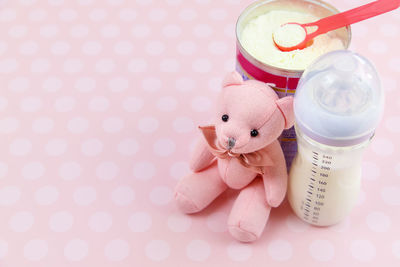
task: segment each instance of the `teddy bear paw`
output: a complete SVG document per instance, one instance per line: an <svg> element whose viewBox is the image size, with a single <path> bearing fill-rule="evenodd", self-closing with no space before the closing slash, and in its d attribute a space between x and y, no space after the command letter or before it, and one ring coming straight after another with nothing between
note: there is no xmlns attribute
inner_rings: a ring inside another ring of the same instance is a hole
<svg viewBox="0 0 400 267"><path fill-rule="evenodd" d="M258 236L254 233L241 227L240 225L229 225L228 228L229 231L232 236L237 240L243 242L252 242L258 239Z"/></svg>
<svg viewBox="0 0 400 267"><path fill-rule="evenodd" d="M183 194L179 192L175 192L175 198L177 205L181 211L188 214L193 213L200 211L200 210L192 200L191 200Z"/></svg>

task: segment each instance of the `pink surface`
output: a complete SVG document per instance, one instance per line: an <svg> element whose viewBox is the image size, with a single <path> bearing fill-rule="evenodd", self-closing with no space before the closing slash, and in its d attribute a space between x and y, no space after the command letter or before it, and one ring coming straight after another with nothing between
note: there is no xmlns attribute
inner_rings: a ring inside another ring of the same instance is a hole
<svg viewBox="0 0 400 267"><path fill-rule="evenodd" d="M235 50L234 28L236 17L250 1L126 0L93 1L39 0L2 0L0 15L0 81L1 87L0 116L0 250L1 266L156 266L162 265L179 266L258 266L400 266L400 260L400 141L400 51L400 11L394 12L354 26L352 48L369 58L379 70L387 96L385 117L365 158L362 191L359 203L346 221L331 228L310 227L296 219L287 204L273 210L265 232L257 243L246 245L235 242L226 230L226 218L236 193L229 191L214 205L195 216L182 215L172 203L172 190L178 179L187 172L190 147L199 135L195 125L206 122L212 112L210 108L226 72L233 70ZM333 3L341 9L348 9L364 1L340 1Z"/></svg>

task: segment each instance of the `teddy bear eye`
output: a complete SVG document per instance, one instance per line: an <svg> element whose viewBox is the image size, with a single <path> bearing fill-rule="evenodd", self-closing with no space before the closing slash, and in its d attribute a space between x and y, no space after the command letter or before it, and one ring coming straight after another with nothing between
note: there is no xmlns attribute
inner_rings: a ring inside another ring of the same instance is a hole
<svg viewBox="0 0 400 267"><path fill-rule="evenodd" d="M255 129L253 129L250 133L252 137L256 137L258 135L258 131Z"/></svg>
<svg viewBox="0 0 400 267"><path fill-rule="evenodd" d="M227 122L229 118L230 117L226 114L225 113L222 117L222 121Z"/></svg>

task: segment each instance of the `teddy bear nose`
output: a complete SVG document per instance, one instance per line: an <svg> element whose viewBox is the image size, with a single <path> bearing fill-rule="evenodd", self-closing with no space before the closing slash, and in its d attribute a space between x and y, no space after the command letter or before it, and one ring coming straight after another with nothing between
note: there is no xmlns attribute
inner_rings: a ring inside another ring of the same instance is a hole
<svg viewBox="0 0 400 267"><path fill-rule="evenodd" d="M227 145L227 149L230 150L233 148L236 142L236 140L234 138L230 137L229 137Z"/></svg>

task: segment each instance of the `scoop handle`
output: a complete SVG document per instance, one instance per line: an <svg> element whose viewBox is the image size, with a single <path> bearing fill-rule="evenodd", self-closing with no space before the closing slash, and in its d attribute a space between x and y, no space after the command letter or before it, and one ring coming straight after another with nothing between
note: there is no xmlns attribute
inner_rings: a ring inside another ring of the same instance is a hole
<svg viewBox="0 0 400 267"><path fill-rule="evenodd" d="M318 26L318 29L314 32L308 35L306 39L311 39L318 35L352 24L387 12L391 11L400 7L400 0L378 0L362 6L340 13L324 18L312 23L302 24L305 27L314 26Z"/></svg>

